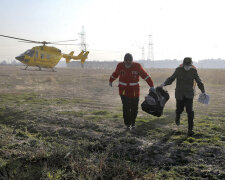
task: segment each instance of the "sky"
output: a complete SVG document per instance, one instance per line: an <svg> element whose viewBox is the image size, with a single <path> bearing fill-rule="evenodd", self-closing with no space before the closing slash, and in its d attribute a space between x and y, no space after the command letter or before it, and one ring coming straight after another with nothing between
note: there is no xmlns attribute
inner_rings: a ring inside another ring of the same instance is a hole
<svg viewBox="0 0 225 180"><path fill-rule="evenodd" d="M156 60L172 59L182 60L185 56L192 57L195 62L204 59L225 59L225 25L224 21L225 13L224 8L225 0L0 0L0 34L5 35L38 41L56 41L72 39L79 39L76 43L80 42L79 35L83 26L85 28L87 48L90 52L88 60L117 60L119 61L123 59L124 54L128 52L132 54L135 60L145 59L149 58ZM0 61L4 60L11 61L18 55L36 45L34 44L18 42L17 40L0 37ZM75 50L75 55L79 54L80 48L76 45L54 46L60 49L65 53ZM149 42L151 45L149 49Z"/></svg>

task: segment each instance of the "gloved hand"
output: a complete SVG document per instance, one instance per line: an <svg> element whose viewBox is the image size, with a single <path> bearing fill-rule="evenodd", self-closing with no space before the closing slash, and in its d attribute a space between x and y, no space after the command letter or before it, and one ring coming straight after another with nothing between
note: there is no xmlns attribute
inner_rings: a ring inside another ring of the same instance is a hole
<svg viewBox="0 0 225 180"><path fill-rule="evenodd" d="M112 87L112 82L109 82L109 86Z"/></svg>
<svg viewBox="0 0 225 180"><path fill-rule="evenodd" d="M201 94L204 95L202 96L206 97L206 93L205 92Z"/></svg>
<svg viewBox="0 0 225 180"><path fill-rule="evenodd" d="M152 86L149 91L150 92L156 92L155 88L153 87L155 86Z"/></svg>
<svg viewBox="0 0 225 180"><path fill-rule="evenodd" d="M159 87L163 88L165 85L163 82Z"/></svg>

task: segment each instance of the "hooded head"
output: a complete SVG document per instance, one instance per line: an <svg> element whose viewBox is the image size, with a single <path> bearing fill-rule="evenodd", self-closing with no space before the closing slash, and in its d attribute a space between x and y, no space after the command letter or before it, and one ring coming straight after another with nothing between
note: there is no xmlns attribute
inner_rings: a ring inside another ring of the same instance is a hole
<svg viewBox="0 0 225 180"><path fill-rule="evenodd" d="M190 57L185 57L183 61L183 66L186 71L190 70L190 69L192 66L192 58Z"/></svg>
<svg viewBox="0 0 225 180"><path fill-rule="evenodd" d="M185 57L183 61L183 65L186 66L184 65L191 66L192 64L192 58L190 57Z"/></svg>
<svg viewBox="0 0 225 180"><path fill-rule="evenodd" d="M133 61L133 57L130 53L126 53L124 57L124 63L126 68L130 68L132 65Z"/></svg>

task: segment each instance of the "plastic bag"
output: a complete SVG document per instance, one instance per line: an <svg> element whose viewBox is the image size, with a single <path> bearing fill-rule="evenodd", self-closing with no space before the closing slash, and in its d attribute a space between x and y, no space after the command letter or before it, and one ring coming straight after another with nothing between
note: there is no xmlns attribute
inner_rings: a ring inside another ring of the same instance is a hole
<svg viewBox="0 0 225 180"><path fill-rule="evenodd" d="M163 110L166 103L169 99L170 98L168 92L163 89L164 88L158 87L157 87L155 92L149 91L149 93L145 98L145 99L141 105L143 111L147 112L149 114L159 117L163 114Z"/></svg>
<svg viewBox="0 0 225 180"><path fill-rule="evenodd" d="M208 95L204 93L200 94L198 98L198 102L202 103L203 104L209 104L210 100L210 99L209 95Z"/></svg>

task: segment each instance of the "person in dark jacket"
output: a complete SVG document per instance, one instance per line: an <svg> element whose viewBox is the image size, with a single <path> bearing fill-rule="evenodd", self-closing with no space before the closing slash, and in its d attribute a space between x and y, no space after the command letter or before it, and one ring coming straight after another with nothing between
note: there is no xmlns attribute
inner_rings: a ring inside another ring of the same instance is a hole
<svg viewBox="0 0 225 180"><path fill-rule="evenodd" d="M201 90L201 92L205 94L204 84L202 82L197 72L197 70L192 64L192 58L188 57L185 57L182 64L178 67L177 67L175 71L164 83L160 85L161 87L169 85L176 79L176 88L175 92L176 104L176 117L175 121L177 126L181 125L180 124L180 116L183 111L185 106L188 118L188 135L190 136L194 134L193 130L194 122L193 124L194 114L193 108L194 88L194 81L196 81L199 89Z"/></svg>

